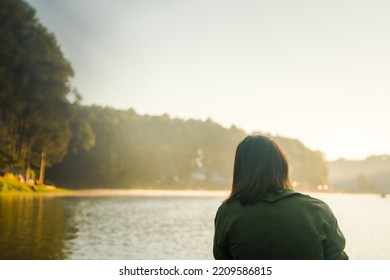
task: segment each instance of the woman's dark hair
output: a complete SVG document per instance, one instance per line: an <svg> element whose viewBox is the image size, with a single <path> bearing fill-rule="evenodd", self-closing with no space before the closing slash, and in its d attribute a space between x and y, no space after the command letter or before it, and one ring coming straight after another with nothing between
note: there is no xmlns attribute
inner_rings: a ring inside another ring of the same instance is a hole
<svg viewBox="0 0 390 280"><path fill-rule="evenodd" d="M259 135L248 136L238 144L236 151L234 165L232 190L230 195L225 202L229 202L237 198L243 205L248 205L253 204L263 199L266 193L280 191L291 187L289 179L289 173L287 160L285 155L276 142L268 137Z"/></svg>

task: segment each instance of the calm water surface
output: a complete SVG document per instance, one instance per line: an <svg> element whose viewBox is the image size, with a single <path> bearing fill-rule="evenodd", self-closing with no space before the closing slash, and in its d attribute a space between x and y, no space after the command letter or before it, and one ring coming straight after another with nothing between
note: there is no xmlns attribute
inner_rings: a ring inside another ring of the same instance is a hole
<svg viewBox="0 0 390 280"><path fill-rule="evenodd" d="M71 196L67 197L53 196L0 196L0 259L212 259L213 220L216 211L224 197L220 196L165 196L161 197L145 196L106 196ZM372 195L352 195L318 194L314 196L326 201L332 208L347 239L347 252L351 259L390 259L390 219L386 216L390 211L390 199Z"/></svg>

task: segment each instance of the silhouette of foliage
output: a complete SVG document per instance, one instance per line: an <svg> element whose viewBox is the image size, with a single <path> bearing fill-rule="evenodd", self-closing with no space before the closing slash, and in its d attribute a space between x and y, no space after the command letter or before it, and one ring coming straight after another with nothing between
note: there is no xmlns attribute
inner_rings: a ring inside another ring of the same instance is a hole
<svg viewBox="0 0 390 280"><path fill-rule="evenodd" d="M81 108L81 114L86 122L90 123L96 136L96 145L89 150L76 153L69 153L62 162L48 170L48 175L51 180L63 186L78 188L96 187L171 188L230 188L235 150L238 143L246 136L245 132L234 126L227 129L209 119L205 121L170 118L167 114L160 116L139 115L133 110L117 110L107 107L90 106ZM276 136L274 138L284 149L290 160L292 180L298 181L299 186L314 189L317 185L326 183L327 175L327 168L321 153L311 151L298 141Z"/></svg>

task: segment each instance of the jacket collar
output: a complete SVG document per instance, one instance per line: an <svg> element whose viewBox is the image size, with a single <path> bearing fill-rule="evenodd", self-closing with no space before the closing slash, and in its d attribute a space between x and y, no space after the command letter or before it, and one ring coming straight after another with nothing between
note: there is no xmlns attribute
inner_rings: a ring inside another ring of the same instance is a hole
<svg viewBox="0 0 390 280"><path fill-rule="evenodd" d="M268 192L263 199L263 201L269 202L271 203L299 194L299 193L296 192L290 189L286 189L282 191L270 192Z"/></svg>

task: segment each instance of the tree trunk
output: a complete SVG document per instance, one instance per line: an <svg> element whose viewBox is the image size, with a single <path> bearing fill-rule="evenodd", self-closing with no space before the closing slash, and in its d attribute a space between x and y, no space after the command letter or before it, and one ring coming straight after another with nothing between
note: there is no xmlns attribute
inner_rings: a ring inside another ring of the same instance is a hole
<svg viewBox="0 0 390 280"><path fill-rule="evenodd" d="M22 149L24 140L26 125L26 121L24 117L23 119L19 121L19 123L17 133L17 137L15 149L15 152L17 156L18 160L18 162L22 162Z"/></svg>
<svg viewBox="0 0 390 280"><path fill-rule="evenodd" d="M45 151L42 151L41 160L40 171L39 178L39 182L42 184L44 184L44 178L46 159L46 155Z"/></svg>
<svg viewBox="0 0 390 280"><path fill-rule="evenodd" d="M25 165L26 173L25 177L27 182L31 179L33 178L30 178L30 156L31 144L30 137L27 144L26 158Z"/></svg>

